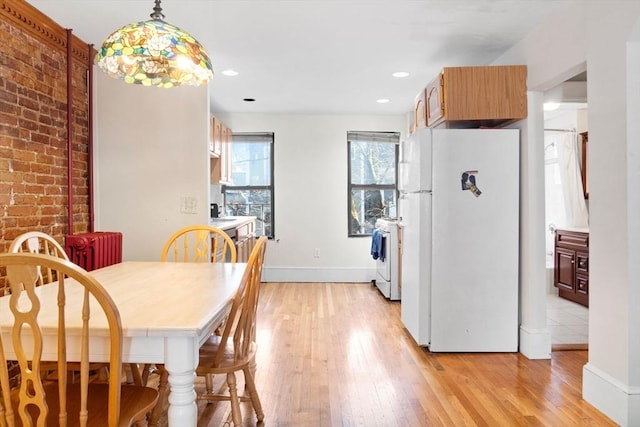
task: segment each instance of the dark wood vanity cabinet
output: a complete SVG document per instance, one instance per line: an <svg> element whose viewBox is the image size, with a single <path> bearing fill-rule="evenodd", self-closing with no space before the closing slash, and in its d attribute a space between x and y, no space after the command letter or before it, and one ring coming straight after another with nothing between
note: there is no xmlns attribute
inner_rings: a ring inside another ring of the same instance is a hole
<svg viewBox="0 0 640 427"><path fill-rule="evenodd" d="M555 235L554 283L554 286L558 288L559 296L588 307L589 271L589 234L585 232L572 231L566 230L556 230Z"/></svg>

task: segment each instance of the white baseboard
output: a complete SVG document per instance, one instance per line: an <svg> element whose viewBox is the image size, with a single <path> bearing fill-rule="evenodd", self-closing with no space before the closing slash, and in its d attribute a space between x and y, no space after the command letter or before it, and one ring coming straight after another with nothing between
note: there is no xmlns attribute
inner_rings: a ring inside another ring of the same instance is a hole
<svg viewBox="0 0 640 427"><path fill-rule="evenodd" d="M519 352L529 359L550 359L551 355L551 338L549 330L547 328L541 329L536 329L528 328L524 326L520 326L519 341Z"/></svg>
<svg viewBox="0 0 640 427"><path fill-rule="evenodd" d="M267 282L370 282L376 278L376 270L371 268L344 268L328 267L322 268L300 267L272 267L264 266L262 277L262 281Z"/></svg>
<svg viewBox="0 0 640 427"><path fill-rule="evenodd" d="M640 387L630 387L597 368L588 362L583 368L583 398L614 421L621 426L640 426Z"/></svg>

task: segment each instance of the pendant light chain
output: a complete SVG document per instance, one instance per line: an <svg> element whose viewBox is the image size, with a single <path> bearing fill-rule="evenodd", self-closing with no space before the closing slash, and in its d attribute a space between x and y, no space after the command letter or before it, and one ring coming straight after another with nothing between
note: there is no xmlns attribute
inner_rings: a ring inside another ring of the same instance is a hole
<svg viewBox="0 0 640 427"><path fill-rule="evenodd" d="M166 16L162 13L161 0L155 0L155 5L153 9L154 12L150 15L151 18L155 20L163 20Z"/></svg>

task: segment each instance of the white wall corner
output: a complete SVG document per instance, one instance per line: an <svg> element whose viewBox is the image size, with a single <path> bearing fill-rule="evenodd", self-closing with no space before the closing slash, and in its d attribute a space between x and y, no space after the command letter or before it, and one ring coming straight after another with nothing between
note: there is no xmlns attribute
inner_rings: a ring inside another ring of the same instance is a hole
<svg viewBox="0 0 640 427"><path fill-rule="evenodd" d="M264 265L262 279L265 282L346 282L369 283L376 278L376 273L375 268L347 268L325 267L317 268L295 267L271 267Z"/></svg>
<svg viewBox="0 0 640 427"><path fill-rule="evenodd" d="M529 359L551 359L551 338L549 330L547 328L541 329L531 329L521 325L519 336L519 352Z"/></svg>
<svg viewBox="0 0 640 427"><path fill-rule="evenodd" d="M583 399L605 414L616 423L624 427L640 426L640 387L629 387L591 364L587 363L583 368Z"/></svg>

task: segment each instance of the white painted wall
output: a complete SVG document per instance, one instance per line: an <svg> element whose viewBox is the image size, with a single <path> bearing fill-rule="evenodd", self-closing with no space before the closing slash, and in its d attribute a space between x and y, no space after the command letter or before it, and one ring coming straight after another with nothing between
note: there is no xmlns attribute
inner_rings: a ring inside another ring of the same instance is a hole
<svg viewBox="0 0 640 427"><path fill-rule="evenodd" d="M129 85L96 72L94 161L96 230L122 231L124 235L124 260L156 260L167 237L179 227L196 223L207 223L209 218L209 202L212 197L209 175L209 161L207 152L209 113L207 88L184 87L168 90ZM370 255L370 238L347 238L347 131L360 130L405 132L408 116L253 115L249 114L228 116L218 113L219 118L236 132L275 132L275 241L270 241L265 261L264 279L268 281L369 281L375 278L375 264ZM196 213L181 213L181 199L185 197L196 199ZM320 250L320 258L313 257L315 247Z"/></svg>
<svg viewBox="0 0 640 427"><path fill-rule="evenodd" d="M98 71L95 75L95 126L94 157L95 231L123 231L123 259L128 260L159 260L161 250L167 238L180 227L197 223L209 223L209 197L208 120L209 112L207 87L183 87L167 90L128 84L110 78ZM196 200L195 213L181 213L181 200L184 196Z"/></svg>
<svg viewBox="0 0 640 427"><path fill-rule="evenodd" d="M638 341L640 326L630 310L638 307L637 275L631 275L630 263L638 263L628 255L638 252L638 229L628 227L628 219L640 215L637 209L628 212L627 197L628 168L627 153L630 144L638 145L629 136L627 85L627 44L632 35L632 28L640 21L640 1L578 1L535 30L501 57L496 63L523 63L528 65L528 90L545 91L577 73L586 61L588 74L588 92L590 215L590 300L589 361L584 370L583 393L585 398L621 425L640 425L640 355ZM529 144L542 144L534 133L529 133ZM536 301L523 300L523 305L538 310Z"/></svg>
<svg viewBox="0 0 640 427"><path fill-rule="evenodd" d="M628 331L629 347L629 384L635 387L635 395L636 403L631 405L630 420L640 420L640 404L636 401L640 399L637 388L640 383L640 368L638 368L638 361L640 353L640 334L636 325L640 325L640 287L637 280L640 276L640 246L640 194L634 184L640 181L640 119L640 56L640 20L637 20L630 41L627 45L627 74L626 78L627 106L627 170L628 181L627 192L628 239L628 261L629 293L628 297L629 327Z"/></svg>
<svg viewBox="0 0 640 427"><path fill-rule="evenodd" d="M520 152L520 302L520 320L519 351L530 359L549 359L551 350L551 338L546 323L546 290L544 285L546 281L545 261L544 184L544 156L543 149L530 142L543 139L544 120L542 107L543 106L543 92L527 92L528 118L517 123L521 131Z"/></svg>
<svg viewBox="0 0 640 427"><path fill-rule="evenodd" d="M347 238L347 131L388 131L401 132L403 138L408 124L406 116L267 115L261 114L237 114L227 115L215 113L235 132L274 132L275 192L275 239L269 242L265 260L264 277L265 281L299 281L306 282L343 281L366 282L375 278L375 264L370 255L371 240L367 237ZM320 249L320 258L313 257L315 247Z"/></svg>
<svg viewBox="0 0 640 427"><path fill-rule="evenodd" d="M638 50L628 64L629 39L638 44L638 29L632 37L632 27L640 21L640 2L631 0L577 1L550 19L499 58L495 63L528 65L529 119L521 122L523 163L522 189L521 304L526 344L533 357L544 357L548 342L544 321L544 299L537 286L544 287L544 194L536 180L543 181L542 154L543 146L542 93L588 67L590 204L590 353L584 372L583 397L621 425L640 425L640 338L637 260L640 238L638 193L628 186L628 178L638 179L638 138L639 96L627 96L639 68ZM188 223L206 221L208 214L208 159L199 152L206 153L207 123L206 88L188 88L167 92L129 86L98 76L96 119L96 167L96 229L125 231L125 259L157 259L157 250L171 230ZM236 132L269 131L275 132L276 240L269 243L265 269L266 280L323 281L367 281L373 277L374 264L369 255L370 241L365 238L347 238L346 132L350 130L405 131L406 117L387 116L219 115L222 120ZM178 212L181 196L192 196L198 200L198 214L186 215ZM320 258L313 258L313 248L320 248Z"/></svg>

